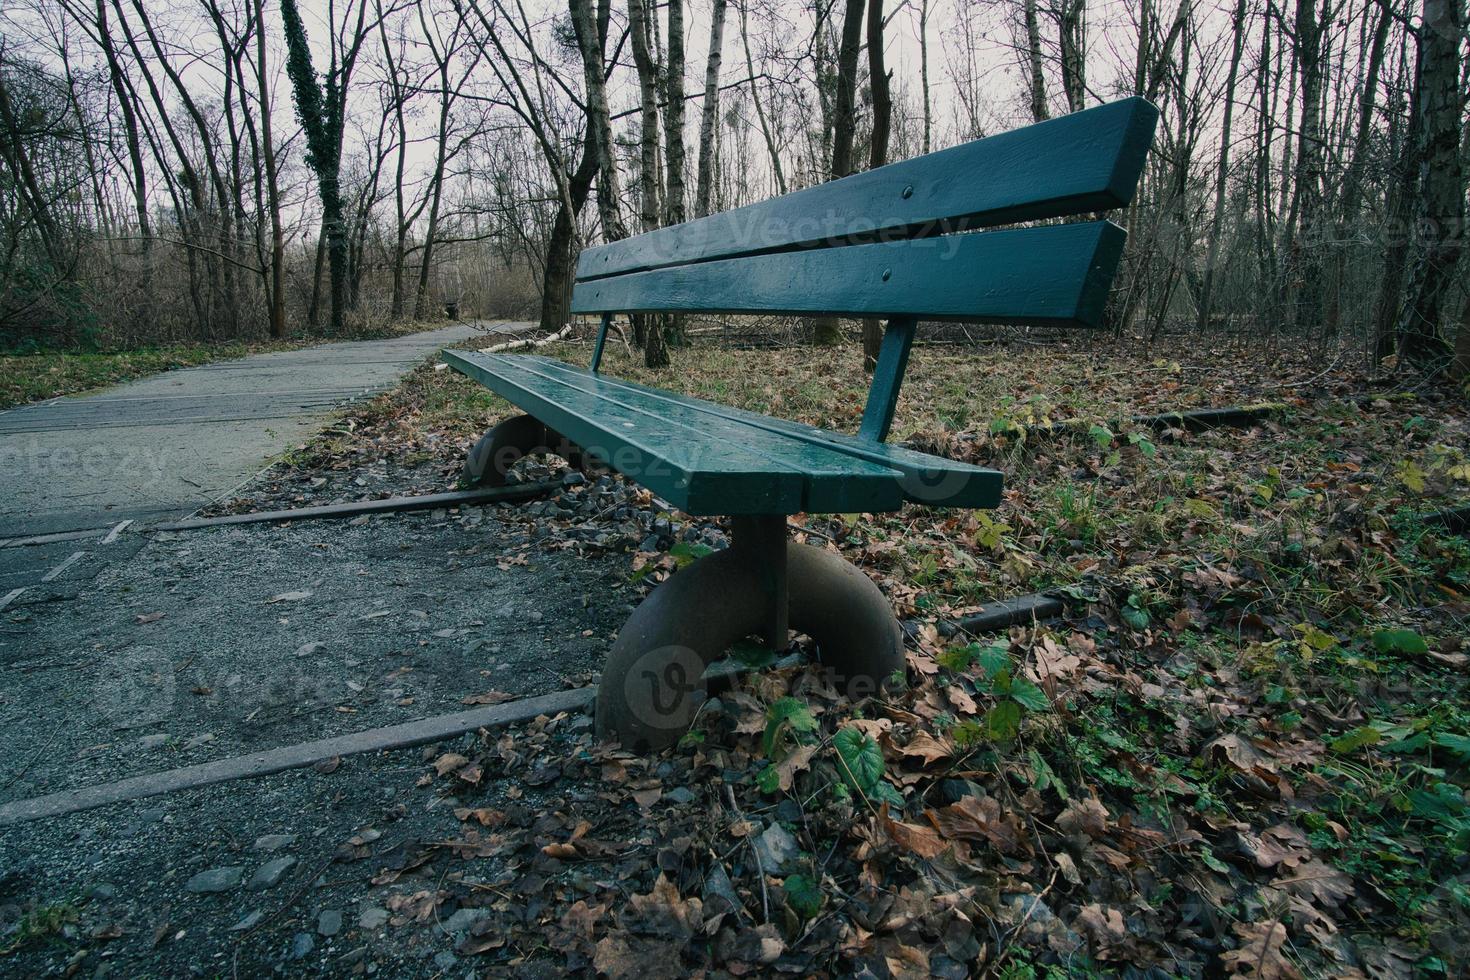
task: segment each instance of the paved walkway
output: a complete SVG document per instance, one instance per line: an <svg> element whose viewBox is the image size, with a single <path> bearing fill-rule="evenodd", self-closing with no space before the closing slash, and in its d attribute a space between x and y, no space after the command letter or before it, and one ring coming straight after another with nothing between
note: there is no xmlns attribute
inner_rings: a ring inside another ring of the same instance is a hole
<svg viewBox="0 0 1470 980"><path fill-rule="evenodd" d="M166 372L90 395L60 398L0 413L0 539L105 528L126 520L145 522L182 517L230 493L261 470L270 458L304 441L341 405L383 390L444 345L491 332L514 333L530 325L485 322L477 325L463 324L387 340L332 343L294 351L270 353ZM36 548L0 548L0 601L13 588L34 584L32 573L48 572L90 544L75 542ZM71 578L92 562L77 560L54 578Z"/></svg>

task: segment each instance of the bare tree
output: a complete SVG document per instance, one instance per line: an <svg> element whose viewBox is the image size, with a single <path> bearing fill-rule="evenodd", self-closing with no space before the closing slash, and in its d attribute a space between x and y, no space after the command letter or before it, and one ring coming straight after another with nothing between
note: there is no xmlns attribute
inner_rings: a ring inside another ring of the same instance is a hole
<svg viewBox="0 0 1470 980"><path fill-rule="evenodd" d="M1460 152L1461 120L1465 105L1460 83L1460 49L1464 33L1459 0L1423 0L1419 40L1421 51L1416 82L1419 148L1415 211L1427 236L1411 273L1397 327L1402 356L1409 363L1428 370L1444 369L1452 351L1441 330L1441 307L1448 294L1463 247L1465 212L1465 187Z"/></svg>
<svg viewBox="0 0 1470 980"><path fill-rule="evenodd" d="M685 69L683 0L667 0L668 12L668 34L664 92L665 170L664 218L666 224L676 224L686 220L686 158L683 132L684 124L684 77Z"/></svg>
<svg viewBox="0 0 1470 980"><path fill-rule="evenodd" d="M873 107L873 124L869 163L870 168L877 168L886 164L891 129L892 101L890 90L890 74L886 68L884 54L884 24L882 0L868 0L867 21L867 36L869 72ZM876 366L882 339L882 330L878 319L868 318L863 321L863 362L865 371L872 372Z"/></svg>
<svg viewBox="0 0 1470 980"><path fill-rule="evenodd" d="M748 10L751 0L740 0L742 42L745 54L750 95L758 120L779 194L787 194L787 185L779 150L757 83L757 78L751 52L748 18Z"/></svg>
<svg viewBox="0 0 1470 980"><path fill-rule="evenodd" d="M1058 0L1057 17L1059 31L1062 86L1070 112L1080 111L1085 107L1086 87L1086 0Z"/></svg>
<svg viewBox="0 0 1470 980"><path fill-rule="evenodd" d="M722 57L723 37L727 0L714 0L701 118L695 201L695 217L709 215L714 178L715 146L719 116L719 76Z"/></svg>
<svg viewBox="0 0 1470 980"><path fill-rule="evenodd" d="M1197 313L1197 327L1202 331L1208 327L1211 310L1212 295L1216 264L1219 260L1226 194L1229 174L1229 162L1236 87L1245 39L1246 0L1237 0L1232 20L1231 56L1227 76L1219 158L1216 167L1213 210Z"/></svg>
<svg viewBox="0 0 1470 980"><path fill-rule="evenodd" d="M1049 118L1043 72L1041 40L1037 7L1037 0L1024 0L1024 19L1027 47L1027 57L1029 90L1032 120L1038 122Z"/></svg>

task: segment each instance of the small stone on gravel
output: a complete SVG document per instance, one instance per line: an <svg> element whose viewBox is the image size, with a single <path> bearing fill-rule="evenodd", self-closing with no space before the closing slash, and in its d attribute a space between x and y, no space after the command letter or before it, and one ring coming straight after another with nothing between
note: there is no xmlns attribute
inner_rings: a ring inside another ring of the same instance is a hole
<svg viewBox="0 0 1470 980"><path fill-rule="evenodd" d="M434 964L441 970L447 970L453 967L457 961L457 959L454 954L448 951L443 951L434 956Z"/></svg>
<svg viewBox="0 0 1470 980"><path fill-rule="evenodd" d="M761 860L762 871L766 874L779 874L786 865L796 859L799 854L799 845L789 832L778 824L773 823L754 843Z"/></svg>
<svg viewBox="0 0 1470 980"><path fill-rule="evenodd" d="M308 955L315 947L315 938L308 932L298 932L294 937L290 954L293 959L301 959Z"/></svg>
<svg viewBox="0 0 1470 980"><path fill-rule="evenodd" d="M292 844L296 839L295 835L283 834L271 834L258 837L252 846L255 850L268 852L275 851Z"/></svg>
<svg viewBox="0 0 1470 980"><path fill-rule="evenodd" d="M380 907L369 907L360 912L358 922L360 928L368 930L378 929L386 923L389 917L387 910Z"/></svg>
<svg viewBox="0 0 1470 980"><path fill-rule="evenodd" d="M296 862L296 858L287 856L273 859L267 862L257 869L250 879L248 887L253 890L261 890L273 887L278 884L289 870Z"/></svg>
<svg viewBox="0 0 1470 980"><path fill-rule="evenodd" d="M341 910L323 910L319 915L317 929L320 934L325 937L335 936L342 929L343 917Z"/></svg>
<svg viewBox="0 0 1470 980"><path fill-rule="evenodd" d="M480 908L461 908L454 913L442 923L445 931L452 934L468 932L476 923L488 915L488 910Z"/></svg>
<svg viewBox="0 0 1470 980"><path fill-rule="evenodd" d="M138 740L138 747L143 750L148 751L163 747L169 740L170 736L166 732L144 736Z"/></svg>
<svg viewBox="0 0 1470 980"><path fill-rule="evenodd" d="M244 876L244 866L230 866L207 870L191 877L185 886L186 891L193 893L215 893L227 891L239 886Z"/></svg>
<svg viewBox="0 0 1470 980"><path fill-rule="evenodd" d="M235 924L230 927L230 931L245 931L254 927L263 918L263 912L259 910L251 912Z"/></svg>

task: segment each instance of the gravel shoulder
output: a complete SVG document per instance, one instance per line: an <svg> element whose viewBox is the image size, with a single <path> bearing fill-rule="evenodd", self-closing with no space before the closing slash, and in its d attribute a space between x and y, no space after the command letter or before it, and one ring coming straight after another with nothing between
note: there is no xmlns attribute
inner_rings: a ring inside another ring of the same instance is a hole
<svg viewBox="0 0 1470 980"><path fill-rule="evenodd" d="M131 558L112 562L85 585L61 587L0 615L0 665L9 681L0 695L0 728L10 736L0 778L0 800L15 800L461 710L469 703L524 697L594 683L607 647L644 587L629 571L682 537L719 544L719 533L705 524L673 528L625 483L565 473L563 491L526 503L323 521L157 533ZM321 971L330 974L451 975L461 934L432 922L401 930L388 926L372 879L403 856L399 843L445 840L458 823L442 793L419 786L429 759L480 744L474 734L438 746L344 758L339 765L245 780L0 829L0 975L168 975ZM263 485L257 507L301 505L363 491L412 492L445 479L423 471L370 468L301 478L287 495ZM580 714L555 724L585 737L591 719ZM547 479L561 472L527 463L525 479ZM506 778L496 792L520 798L518 781ZM435 913L452 918L454 901Z"/></svg>

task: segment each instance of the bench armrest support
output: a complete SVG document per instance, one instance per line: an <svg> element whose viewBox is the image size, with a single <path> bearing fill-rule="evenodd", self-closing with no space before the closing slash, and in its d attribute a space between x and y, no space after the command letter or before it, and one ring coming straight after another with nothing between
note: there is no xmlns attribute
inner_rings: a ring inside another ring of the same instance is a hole
<svg viewBox="0 0 1470 980"><path fill-rule="evenodd" d="M889 432L916 328L917 320L911 317L890 319L885 329L858 436L870 441L883 443Z"/></svg>
<svg viewBox="0 0 1470 980"><path fill-rule="evenodd" d="M606 337L614 315L610 312L605 312L602 316L589 369L590 373L595 374L599 372L600 362L602 358Z"/></svg>

